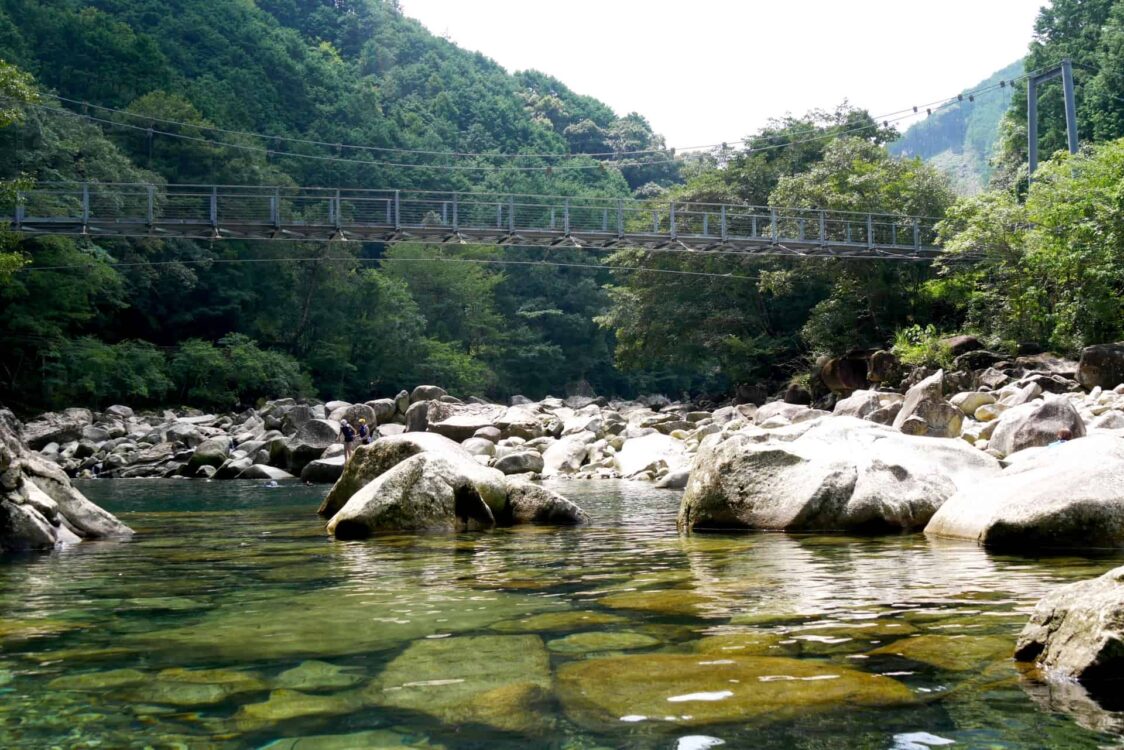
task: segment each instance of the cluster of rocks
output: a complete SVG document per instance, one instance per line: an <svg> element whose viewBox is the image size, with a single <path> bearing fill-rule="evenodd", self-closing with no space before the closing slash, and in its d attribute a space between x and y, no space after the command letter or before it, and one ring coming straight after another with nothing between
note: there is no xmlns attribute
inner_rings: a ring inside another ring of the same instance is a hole
<svg viewBox="0 0 1124 750"><path fill-rule="evenodd" d="M361 539L382 531L451 531L492 528L526 523L572 525L588 522L585 512L562 496L529 481L535 474L509 475L484 465L462 445L439 434L417 432L387 437L359 447L318 511L328 522L328 532L341 539Z"/></svg>
<svg viewBox="0 0 1124 750"><path fill-rule="evenodd" d="M21 425L9 411L0 409L0 553L49 549L62 545L87 539L122 538L131 536L132 531L113 516L88 500L71 486L69 479L59 467L26 448L20 439Z"/></svg>
<svg viewBox="0 0 1124 750"><path fill-rule="evenodd" d="M344 472L343 446L339 439L341 419L356 425L364 418L380 439L410 432L430 432L460 443L478 462L508 475L531 474L543 477L662 479L667 486L684 486L687 467L702 438L734 419L752 419L757 407L749 405L706 412L656 396L636 401L612 401L591 397L547 398L537 403L516 395L509 407L472 399L460 401L436 386L423 385L392 398L357 404L335 401L320 403L280 399L236 414L214 415L191 410L137 413L127 406L112 406L99 414L80 408L45 414L25 426L23 435L28 444L71 476L138 477L192 477L220 479L299 479L315 483L332 483Z"/></svg>
<svg viewBox="0 0 1124 750"><path fill-rule="evenodd" d="M701 442L680 511L679 524L683 530L736 529L890 531L924 530L931 535L973 539L991 548L1025 551L1124 546L1124 383L1124 345L1088 348L1079 364L1043 354L1004 363L986 350L962 354L957 362L986 365L974 370L916 372L906 393L871 388L855 390L836 401L831 412L800 404L776 402L757 409L751 425L735 419ZM1059 435L1069 434L1070 440L1059 444Z"/></svg>

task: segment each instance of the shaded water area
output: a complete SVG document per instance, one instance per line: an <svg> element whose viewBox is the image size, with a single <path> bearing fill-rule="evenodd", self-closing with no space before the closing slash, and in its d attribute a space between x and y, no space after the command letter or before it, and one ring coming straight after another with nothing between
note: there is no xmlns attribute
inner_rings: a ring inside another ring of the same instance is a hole
<svg viewBox="0 0 1124 750"><path fill-rule="evenodd" d="M1037 599L1055 585L1095 576L1124 562L1121 557L1031 559L990 555L971 544L932 542L920 536L881 538L770 534L679 537L673 524L680 494L623 482L569 482L556 487L588 509L595 523L580 529L519 528L453 536L395 536L348 544L330 541L314 513L324 489L247 482L103 481L83 484L81 490L137 529L132 542L87 544L44 556L0 561L0 748L208 748L686 748L727 747L1008 748L1124 746L1124 716L1097 712L1078 692L1044 688L1020 675L1009 658L1016 636Z"/></svg>

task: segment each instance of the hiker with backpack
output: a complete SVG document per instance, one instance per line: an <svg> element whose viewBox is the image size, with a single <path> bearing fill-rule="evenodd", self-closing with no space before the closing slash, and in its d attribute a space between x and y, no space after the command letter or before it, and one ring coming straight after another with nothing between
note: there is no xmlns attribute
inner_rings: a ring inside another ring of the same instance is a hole
<svg viewBox="0 0 1124 750"><path fill-rule="evenodd" d="M355 431L346 419L341 420L340 437L344 446L345 465L349 461L352 454L356 435Z"/></svg>

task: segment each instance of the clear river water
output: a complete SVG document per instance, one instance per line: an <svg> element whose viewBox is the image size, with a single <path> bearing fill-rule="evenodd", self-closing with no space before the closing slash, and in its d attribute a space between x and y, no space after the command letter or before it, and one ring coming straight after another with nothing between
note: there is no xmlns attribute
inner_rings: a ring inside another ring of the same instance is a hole
<svg viewBox="0 0 1124 750"><path fill-rule="evenodd" d="M388 536L361 542L332 542L314 512L326 488L256 483L105 480L80 484L81 489L138 531L130 542L84 544L47 555L0 560L0 748L252 748L322 750L353 748L786 748L1124 748L1124 715L1100 711L1077 689L1046 686L1017 671L1009 654L1035 602L1052 587L1124 565L1124 557L1033 559L991 555L972 544L937 542L918 536L878 538L775 534L679 536L674 524L680 494L624 482L569 482L554 486L590 511L592 525L573 529L527 527L457 535Z"/></svg>

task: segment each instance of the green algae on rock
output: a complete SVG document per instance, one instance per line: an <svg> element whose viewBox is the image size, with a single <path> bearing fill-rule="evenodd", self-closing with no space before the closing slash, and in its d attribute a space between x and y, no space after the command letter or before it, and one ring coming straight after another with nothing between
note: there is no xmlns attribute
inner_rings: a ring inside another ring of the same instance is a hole
<svg viewBox="0 0 1124 750"><path fill-rule="evenodd" d="M893 655L948 671L966 671L979 669L995 662L1012 659L1014 647L1013 639L994 636L967 636L921 635L902 639L869 652L870 655Z"/></svg>
<svg viewBox="0 0 1124 750"><path fill-rule="evenodd" d="M135 669L118 669L74 675L68 675L56 678L49 683L48 687L53 690L92 691L116 688L142 683L149 679L149 675Z"/></svg>
<svg viewBox="0 0 1124 750"><path fill-rule="evenodd" d="M344 667L317 660L308 660L293 668L282 672L274 681L274 688L304 691L321 691L342 689L355 686L364 679L360 676Z"/></svg>
<svg viewBox="0 0 1124 750"><path fill-rule="evenodd" d="M628 621L624 617L612 614L589 611L565 611L545 613L515 620L501 621L490 626L491 630L503 633L531 633L570 630L581 628L622 623Z"/></svg>
<svg viewBox="0 0 1124 750"><path fill-rule="evenodd" d="M408 733L399 733L393 730L378 729L348 734L310 736L280 739L263 746L260 750L355 750L359 748L366 750L396 750L400 748L414 748L418 750L443 750L444 746L430 743L426 737Z"/></svg>
<svg viewBox="0 0 1124 750"><path fill-rule="evenodd" d="M549 717L538 708L546 699L551 686L549 658L540 637L532 635L478 636L416 641L391 662L366 690L367 699L373 704L423 712L449 723L473 722L508 731L527 732L543 730L550 725Z"/></svg>
<svg viewBox="0 0 1124 750"><path fill-rule="evenodd" d="M267 700L263 702L243 705L233 717L234 726L243 731L252 731L296 718L315 716L331 716L347 714L362 708L365 704L361 691L355 691L325 695L313 695L292 690L279 689L271 692Z"/></svg>
<svg viewBox="0 0 1124 750"><path fill-rule="evenodd" d="M859 707L880 707L912 704L916 700L910 688L892 679L835 665L777 657L720 657L680 654L643 654L565 663L558 671L557 687L567 715L582 726L598 729L618 726L622 720L653 720L677 727L751 721L782 721L806 714Z"/></svg>
<svg viewBox="0 0 1124 750"><path fill-rule="evenodd" d="M624 651L643 648L647 648L660 645L661 641L651 636L633 632L587 632L574 634L549 641L546 646L550 651L565 654L579 654L609 651Z"/></svg>
<svg viewBox="0 0 1124 750"><path fill-rule="evenodd" d="M647 590L623 592L609 595L597 600L598 604L615 609L642 611L674 616L695 616L700 614L702 609L712 602L710 598L689 589L666 589L664 590Z"/></svg>

